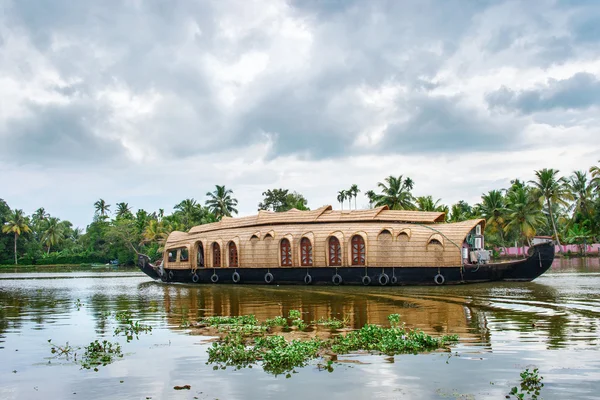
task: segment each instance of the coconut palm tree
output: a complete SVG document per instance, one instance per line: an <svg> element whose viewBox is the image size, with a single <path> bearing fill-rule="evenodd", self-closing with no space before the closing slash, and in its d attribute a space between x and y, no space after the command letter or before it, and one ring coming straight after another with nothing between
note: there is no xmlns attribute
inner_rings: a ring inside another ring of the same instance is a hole
<svg viewBox="0 0 600 400"><path fill-rule="evenodd" d="M537 227L544 223L544 216L541 210L541 205L534 198L526 187L516 187L508 191L506 199L506 224L504 228L506 233L512 230L516 231L523 240L522 242L523 246L535 235Z"/></svg>
<svg viewBox="0 0 600 400"><path fill-rule="evenodd" d="M569 179L567 186L570 191L574 201L573 207L574 217L579 214L585 219L589 220L591 222L592 218L591 217L592 209L591 204L593 196L593 189L592 185L588 184L586 171L574 171L574 174Z"/></svg>
<svg viewBox="0 0 600 400"><path fill-rule="evenodd" d="M129 205L125 202L121 202L116 204L117 208L116 213L116 219L133 219L133 213L132 215Z"/></svg>
<svg viewBox="0 0 600 400"><path fill-rule="evenodd" d="M544 204L545 200L548 211L548 213L557 243L560 250L561 246L552 209L553 205L556 204L566 206L568 205L567 199L572 201L573 197L569 191L566 180L563 178L557 178L558 170L545 168L535 172L536 180L528 181L533 185L534 193L539 200L540 204Z"/></svg>
<svg viewBox="0 0 600 400"><path fill-rule="evenodd" d="M348 198L348 194L346 190L341 190L338 192L337 199L339 203L340 201L342 211L343 211L343 207L344 201Z"/></svg>
<svg viewBox="0 0 600 400"><path fill-rule="evenodd" d="M228 189L223 185L216 185L216 190L212 192L207 192L206 195L210 198L205 203L211 212L219 219L225 216L231 217L232 213L238 214L236 207L238 203L238 200L232 197L233 193L232 189Z"/></svg>
<svg viewBox="0 0 600 400"><path fill-rule="evenodd" d="M507 210L506 209L504 196L500 190L492 190L486 194L482 194L482 202L476 205L478 210L478 214L482 216L486 221L486 228L490 229L493 232L499 232L501 242L504 243L504 228Z"/></svg>
<svg viewBox="0 0 600 400"><path fill-rule="evenodd" d="M355 205L355 209L356 211L357 207L356 201L358 193L361 192L357 185L358 184L352 184L348 192L351 193L351 196L354 197Z"/></svg>
<svg viewBox="0 0 600 400"><path fill-rule="evenodd" d="M186 199L182 201L173 208L181 213L183 221L182 221L187 230L194 224L201 211L200 208L195 199L191 198L192 199Z"/></svg>
<svg viewBox="0 0 600 400"><path fill-rule="evenodd" d="M420 196L415 199L418 211L426 211L443 212L445 206L439 204L442 199L437 199L434 203L432 196L428 195L429 196Z"/></svg>
<svg viewBox="0 0 600 400"><path fill-rule="evenodd" d="M368 190L370 191L365 192L365 196L368 198L369 202L369 207L372 208L374 203L377 201L377 194L372 190Z"/></svg>
<svg viewBox="0 0 600 400"><path fill-rule="evenodd" d="M13 211L9 215L9 220L5 222L2 228L3 233L14 233L14 251L15 265L19 264L18 263L17 256L17 243L18 237L22 234L31 232L31 229L28 224L28 220L23 211L18 209Z"/></svg>
<svg viewBox="0 0 600 400"><path fill-rule="evenodd" d="M100 199L94 203L95 210L96 214L102 217L106 217L109 211L110 207L110 205L106 203L103 199Z"/></svg>
<svg viewBox="0 0 600 400"><path fill-rule="evenodd" d="M395 177L390 175L385 179L385 183L379 182L378 185L382 190L382 194L378 196L376 206L382 206L387 205L390 209L397 210L411 210L415 209L411 192L414 182L409 178L403 179L402 175Z"/></svg>
<svg viewBox="0 0 600 400"><path fill-rule="evenodd" d="M162 224L163 223L153 219L148 222L143 234L143 239L144 237L143 243L162 243L167 236L165 226Z"/></svg>
<svg viewBox="0 0 600 400"><path fill-rule="evenodd" d="M46 244L47 248L47 253L49 254L52 245L56 245L61 242L64 238L64 231L63 226L58 218L50 217L46 222L44 228L44 232L42 237L42 241Z"/></svg>
<svg viewBox="0 0 600 400"><path fill-rule="evenodd" d="M592 178L590 184L596 189L594 190L600 191L600 166L591 166L589 170L591 177ZM600 159L598 162L600 163Z"/></svg>
<svg viewBox="0 0 600 400"><path fill-rule="evenodd" d="M473 207L463 200L461 200L457 203L452 205L450 213L449 221L454 222L459 222L463 221L468 220L474 217Z"/></svg>
<svg viewBox="0 0 600 400"><path fill-rule="evenodd" d="M42 221L46 220L50 215L47 213L43 207L39 207L32 215L32 218L33 220Z"/></svg>

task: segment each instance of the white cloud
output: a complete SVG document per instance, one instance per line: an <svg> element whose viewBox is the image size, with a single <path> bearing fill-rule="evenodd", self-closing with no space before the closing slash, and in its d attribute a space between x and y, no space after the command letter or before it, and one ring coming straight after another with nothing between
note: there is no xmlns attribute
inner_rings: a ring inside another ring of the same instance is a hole
<svg viewBox="0 0 600 400"><path fill-rule="evenodd" d="M11 206L31 212L42 205L61 218L83 225L91 220L93 202L102 196L110 203L121 201L152 210L171 207L185 197L200 199L218 183L233 188L243 214L254 212L264 190L279 186L303 192L312 208L335 202L336 192L355 183L365 192L391 174L410 176L416 181L415 195L430 194L448 204L463 199L475 203L482 192L507 185L510 179L531 177L536 168L555 167L566 173L587 167L597 161L597 110L555 110L524 115L512 111L491 109L485 97L503 87L516 93L538 88L553 80L566 80L583 71L600 77L599 43L581 36L580 18L600 6L566 7L551 1L542 6L509 1L488 5L433 1L417 8L406 2L325 2L255 1L183 2L177 7L162 8L138 1L108 3L101 8L94 2L55 1L49 13L21 2L9 1L0 22L0 173L8 182L3 195ZM359 206L367 204L366 198L358 197Z"/></svg>

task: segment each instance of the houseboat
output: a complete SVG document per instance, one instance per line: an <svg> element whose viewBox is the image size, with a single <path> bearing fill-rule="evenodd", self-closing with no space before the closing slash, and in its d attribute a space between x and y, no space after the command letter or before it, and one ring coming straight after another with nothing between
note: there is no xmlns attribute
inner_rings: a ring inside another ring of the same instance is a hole
<svg viewBox="0 0 600 400"><path fill-rule="evenodd" d="M526 258L513 261L490 263L490 252L484 249L484 236L485 220L477 219L454 223L445 223L445 213L398 210L390 210L386 206L367 210L335 211L330 205L311 211L292 210L285 212L260 211L257 215L239 218L224 217L221 221L194 227L188 232L172 232L166 240L163 258L154 264L143 254L138 255L138 264L141 270L153 279L169 282L215 284L285 284L374 285L378 286L417 285L440 285L500 281L531 281L549 269L554 259L554 245L551 239L532 246Z"/></svg>

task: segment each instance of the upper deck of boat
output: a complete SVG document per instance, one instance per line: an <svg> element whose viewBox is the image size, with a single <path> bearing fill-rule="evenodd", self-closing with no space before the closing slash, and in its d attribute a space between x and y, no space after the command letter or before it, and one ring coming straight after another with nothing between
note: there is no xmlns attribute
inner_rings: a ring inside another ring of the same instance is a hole
<svg viewBox="0 0 600 400"><path fill-rule="evenodd" d="M353 222L388 222L430 224L441 223L445 221L445 212L431 212L400 210L391 210L385 206L365 210L343 211L334 211L331 206L327 205L311 211L302 211L295 209L284 212L259 211L257 215L237 218L223 217L221 221L214 223L197 226L192 228L188 233L204 233L219 230L266 225L328 223Z"/></svg>

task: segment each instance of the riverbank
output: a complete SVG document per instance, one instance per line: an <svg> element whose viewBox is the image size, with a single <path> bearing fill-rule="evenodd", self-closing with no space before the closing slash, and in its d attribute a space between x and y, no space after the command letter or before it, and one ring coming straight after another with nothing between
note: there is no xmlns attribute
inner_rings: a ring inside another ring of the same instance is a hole
<svg viewBox="0 0 600 400"><path fill-rule="evenodd" d="M133 270L137 268L134 266L119 266L96 263L86 264L64 264L30 265L32 264L24 265L0 265L0 271L9 272L17 272L42 271L74 271L94 269L103 270Z"/></svg>

